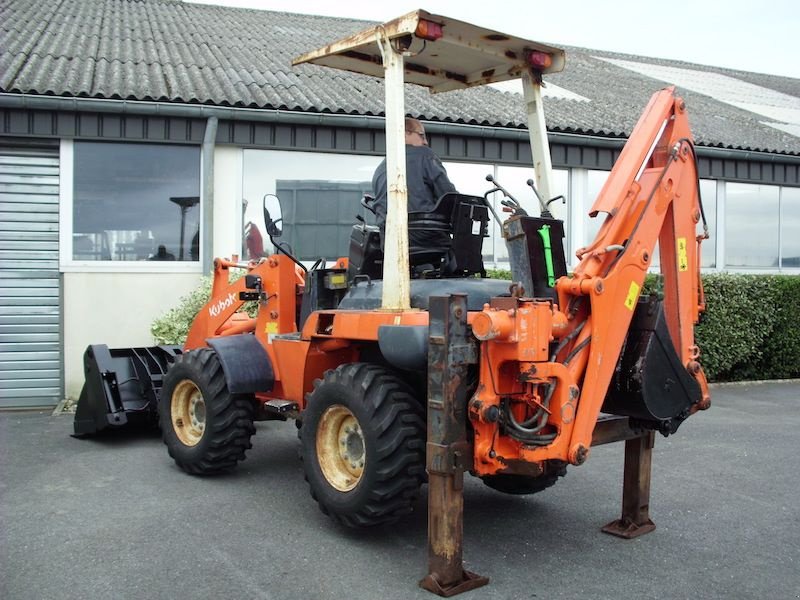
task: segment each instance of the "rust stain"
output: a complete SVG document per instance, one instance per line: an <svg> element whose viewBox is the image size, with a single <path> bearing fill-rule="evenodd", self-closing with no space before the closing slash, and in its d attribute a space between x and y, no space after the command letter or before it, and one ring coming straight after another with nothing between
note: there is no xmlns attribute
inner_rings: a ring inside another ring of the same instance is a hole
<svg viewBox="0 0 800 600"><path fill-rule="evenodd" d="M411 72L426 74L431 74L434 72L427 67L424 66L417 63L406 62L404 66L405 70Z"/></svg>
<svg viewBox="0 0 800 600"><path fill-rule="evenodd" d="M368 62L376 64L382 64L382 61L379 55L375 55L354 51L346 51L341 53L341 55L346 57L351 58L365 62Z"/></svg>

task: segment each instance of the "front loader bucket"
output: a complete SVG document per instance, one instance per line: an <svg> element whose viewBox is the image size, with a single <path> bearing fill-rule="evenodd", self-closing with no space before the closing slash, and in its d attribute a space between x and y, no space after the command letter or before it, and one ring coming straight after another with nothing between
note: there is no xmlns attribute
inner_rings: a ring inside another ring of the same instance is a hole
<svg viewBox="0 0 800 600"><path fill-rule="evenodd" d="M180 346L164 346L110 349L105 345L89 345L84 355L85 382L80 395L74 422L74 437L83 437L96 434L107 428L120 428L129 425L158 425L157 404L164 375L168 367L182 351Z"/></svg>

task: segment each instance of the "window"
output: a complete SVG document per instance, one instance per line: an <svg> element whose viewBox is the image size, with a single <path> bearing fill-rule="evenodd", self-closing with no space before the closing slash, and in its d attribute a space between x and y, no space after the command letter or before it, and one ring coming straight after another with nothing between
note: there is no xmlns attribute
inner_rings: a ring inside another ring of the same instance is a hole
<svg viewBox="0 0 800 600"><path fill-rule="evenodd" d="M200 242L200 148L195 146L85 142L74 142L72 260L91 261L198 261Z"/></svg>
<svg viewBox="0 0 800 600"><path fill-rule="evenodd" d="M531 188L525 183L529 179L536 179L533 168L505 166L497 166L487 163L466 163L444 162L451 181L460 193L483 197L494 185L486 180L486 175L491 175L515 198L530 215L538 216L540 212L539 205ZM485 262L507 266L508 253L500 228L492 217L489 226L489 237L483 241L483 256ZM567 195L568 187L568 170L553 170L554 195ZM501 220L510 216L502 211L503 194L498 192L488 197ZM564 205L559 201L551 205L551 211L556 218L566 219L566 211Z"/></svg>
<svg viewBox="0 0 800 600"><path fill-rule="evenodd" d="M610 171L589 170L587 173L587 192L586 196L587 202L585 214L587 221L583 246L589 246L595 239L608 214L604 213L599 213L593 218L588 216L588 213L591 209L600 192L605 184L610 174Z"/></svg>
<svg viewBox="0 0 800 600"><path fill-rule="evenodd" d="M714 180L700 180L700 188L702 204L709 232L709 239L703 240L701 248L701 266L704 268L712 268L716 266L716 246L717 238L716 234L717 224L717 182ZM698 235L702 234L702 218L698 225L697 231Z"/></svg>
<svg viewBox="0 0 800 600"><path fill-rule="evenodd" d="M259 252L270 254L273 250L268 245L263 223L262 200L265 194L275 194L280 198L283 218L281 241L289 244L294 254L304 261L314 261L319 258L331 260L348 255L350 234L357 215L362 215L370 223L375 221L360 204L363 193L371 190L372 175L383 157L283 151L245 150L243 156L243 224L245 233L242 256L253 259ZM263 247L253 241L253 237L260 243L263 238Z"/></svg>
<svg viewBox="0 0 800 600"><path fill-rule="evenodd" d="M778 267L779 203L779 188L774 186L734 183L727 183L725 205L725 236L726 266L735 267Z"/></svg>
<svg viewBox="0 0 800 600"><path fill-rule="evenodd" d="M781 268L800 268L800 263L800 227L800 188L782 188L781 193Z"/></svg>
<svg viewBox="0 0 800 600"><path fill-rule="evenodd" d="M531 216L538 217L541 213L539 202L530 186L526 185L529 179L535 180L535 172L533 167L523 167L497 166L496 178L507 191L519 201L522 206ZM569 203L569 171L561 169L554 169L552 173L553 177L551 194L555 197L563 195ZM566 251L566 242L569 238L568 215L567 205L559 199L548 206L554 218L564 220L565 236L565 253ZM495 209L503 220L509 214L501 212L501 207L502 194L498 193L493 196ZM498 250L497 257L507 258L507 252L504 241L498 232L497 242ZM546 202L552 198L545 198Z"/></svg>

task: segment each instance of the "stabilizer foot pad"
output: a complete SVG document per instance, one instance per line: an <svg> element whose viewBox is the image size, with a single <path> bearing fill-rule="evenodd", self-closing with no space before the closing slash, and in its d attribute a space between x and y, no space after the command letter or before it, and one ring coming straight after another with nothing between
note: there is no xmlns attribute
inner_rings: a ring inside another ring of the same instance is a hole
<svg viewBox="0 0 800 600"><path fill-rule="evenodd" d="M428 575L419 582L419 586L428 591L443 597L451 597L489 584L489 578L464 570L460 581L447 585L442 585L439 581L436 574L432 573Z"/></svg>
<svg viewBox="0 0 800 600"><path fill-rule="evenodd" d="M656 526L650 519L638 524L628 519L618 519L602 527L601 531L605 533L626 539L632 539L651 532L655 530Z"/></svg>

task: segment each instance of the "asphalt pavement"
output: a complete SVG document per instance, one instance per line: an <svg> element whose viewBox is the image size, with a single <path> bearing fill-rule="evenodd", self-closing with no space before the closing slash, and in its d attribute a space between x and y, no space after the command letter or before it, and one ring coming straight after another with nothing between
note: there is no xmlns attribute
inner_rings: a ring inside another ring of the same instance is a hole
<svg viewBox="0 0 800 600"><path fill-rule="evenodd" d="M356 600L436 598L416 585L427 569L425 486L414 515L394 526L364 531L345 530L323 515L309 495L298 457L296 431L291 423L260 423L248 458L231 474L208 478L187 476L174 465L157 435L125 435L97 440L72 439L72 414L0 413L0 598L7 600L115 599L175 599ZM489 586L458 596L464 599L800 599L800 381L713 387L711 409L690 418L673 437L655 439L650 514L658 528L652 533L628 542L599 532L601 526L619 516L624 444L594 447L590 460L541 494L523 497L501 495L468 476L465 489L465 567L491 579Z"/></svg>

